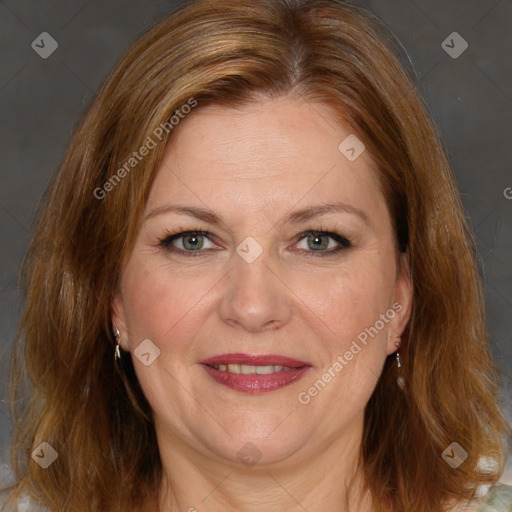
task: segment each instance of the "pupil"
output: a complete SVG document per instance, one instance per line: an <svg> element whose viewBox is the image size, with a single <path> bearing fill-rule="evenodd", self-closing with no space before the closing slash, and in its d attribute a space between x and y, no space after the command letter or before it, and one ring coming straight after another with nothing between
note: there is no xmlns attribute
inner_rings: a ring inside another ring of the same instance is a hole
<svg viewBox="0 0 512 512"><path fill-rule="evenodd" d="M325 235L310 235L310 241L312 241L315 248L318 249L318 248L323 249L327 248L328 244L328 241L326 245L326 243L322 243L321 240L322 238L326 238Z"/></svg>
<svg viewBox="0 0 512 512"><path fill-rule="evenodd" d="M198 242L199 236L195 235L188 235L184 237L184 244L186 248L196 249L200 244L198 244ZM191 247L187 247L187 243L191 245L189 246ZM191 244L190 243L190 240L193 240Z"/></svg>

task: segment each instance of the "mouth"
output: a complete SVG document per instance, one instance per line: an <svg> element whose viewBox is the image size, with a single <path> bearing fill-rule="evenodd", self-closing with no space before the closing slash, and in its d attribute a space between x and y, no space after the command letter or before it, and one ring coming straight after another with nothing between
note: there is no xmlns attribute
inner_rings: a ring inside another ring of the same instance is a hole
<svg viewBox="0 0 512 512"><path fill-rule="evenodd" d="M289 385L303 377L313 366L309 363L286 357L274 355L256 356L245 354L226 354L207 359L200 363L211 378L218 383L240 392L251 393L259 393L273 391Z"/></svg>
<svg viewBox="0 0 512 512"><path fill-rule="evenodd" d="M237 374L243 374L247 375L256 374L263 375L276 373L282 371L290 371L296 369L294 368L276 365L258 366L250 365L228 364L221 364L219 365L208 365L217 370L222 371L226 371Z"/></svg>

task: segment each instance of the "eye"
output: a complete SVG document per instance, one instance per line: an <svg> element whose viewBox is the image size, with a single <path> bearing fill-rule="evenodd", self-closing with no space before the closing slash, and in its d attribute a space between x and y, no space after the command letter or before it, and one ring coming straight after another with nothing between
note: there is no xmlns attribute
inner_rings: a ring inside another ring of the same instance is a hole
<svg viewBox="0 0 512 512"><path fill-rule="evenodd" d="M211 233L200 230L195 230L182 231L178 232L165 234L159 243L166 251L186 256L195 257L204 256L210 250L215 250L219 248L211 240ZM340 234L333 232L317 230L310 230L297 235L299 241L295 246L306 256L330 256L339 252L352 246L351 242Z"/></svg>
<svg viewBox="0 0 512 512"><path fill-rule="evenodd" d="M352 245L349 240L337 233L322 231L309 231L299 235L301 241L297 245L298 249L311 253L318 253L316 254L308 254L311 256L328 256L350 247Z"/></svg>
<svg viewBox="0 0 512 512"><path fill-rule="evenodd" d="M212 249L216 247L209 238L210 233L203 231L186 231L188 232L183 232L167 235L159 242L161 246L170 251L174 251L184 253L200 252L201 249ZM212 245L205 247L206 242Z"/></svg>

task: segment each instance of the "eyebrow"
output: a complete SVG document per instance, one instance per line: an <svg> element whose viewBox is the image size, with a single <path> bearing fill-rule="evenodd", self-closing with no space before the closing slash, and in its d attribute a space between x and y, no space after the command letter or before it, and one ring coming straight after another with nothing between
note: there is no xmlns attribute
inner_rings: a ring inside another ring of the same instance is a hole
<svg viewBox="0 0 512 512"><path fill-rule="evenodd" d="M335 213L346 213L354 215L358 217L367 224L371 225L368 217L364 211L347 204L339 202L328 202L317 205L308 207L294 211L285 216L282 222L285 224L298 224L323 215ZM160 214L174 213L180 215L184 215L196 218L206 223L213 225L227 225L224 219L220 216L209 210L199 207L183 205L162 205L149 212L145 217L144 222Z"/></svg>

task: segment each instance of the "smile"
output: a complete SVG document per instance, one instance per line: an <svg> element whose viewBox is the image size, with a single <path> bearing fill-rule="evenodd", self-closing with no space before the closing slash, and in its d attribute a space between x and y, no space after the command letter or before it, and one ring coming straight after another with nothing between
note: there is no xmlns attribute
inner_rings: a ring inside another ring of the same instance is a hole
<svg viewBox="0 0 512 512"><path fill-rule="evenodd" d="M243 354L226 354L213 357L200 362L209 377L219 384L240 392L249 393L262 393L277 390L296 382L306 374L312 367L309 363L283 356L270 355L262 356Z"/></svg>

